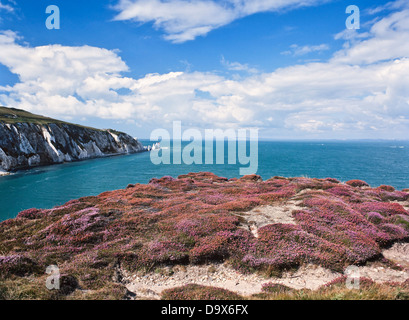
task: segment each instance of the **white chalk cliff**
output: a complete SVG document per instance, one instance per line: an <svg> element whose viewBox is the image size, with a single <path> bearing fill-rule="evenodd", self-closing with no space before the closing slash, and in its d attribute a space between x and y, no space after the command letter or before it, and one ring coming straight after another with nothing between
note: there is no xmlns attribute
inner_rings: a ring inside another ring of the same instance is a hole
<svg viewBox="0 0 409 320"><path fill-rule="evenodd" d="M28 168L38 166L101 157L118 154L134 153L144 151L143 145L137 140L127 134L111 130L100 130L76 125L56 120L55 122L48 118L41 119L41 121L34 121L26 120L19 122L19 116L14 113L24 111L15 109L1 108L0 117L0 171L9 171ZM7 114L7 110L10 110L10 114ZM14 121L6 121L11 118Z"/></svg>

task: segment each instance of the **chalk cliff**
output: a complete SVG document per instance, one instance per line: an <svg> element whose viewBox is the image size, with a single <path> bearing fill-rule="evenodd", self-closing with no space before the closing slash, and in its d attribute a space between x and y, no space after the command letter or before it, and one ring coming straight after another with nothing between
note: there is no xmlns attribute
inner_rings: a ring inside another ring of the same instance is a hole
<svg viewBox="0 0 409 320"><path fill-rule="evenodd" d="M0 171L10 171L38 166L106 156L118 154L134 153L143 151L143 146L139 141L124 133L111 130L100 130L77 125L32 114L22 110L0 107Z"/></svg>

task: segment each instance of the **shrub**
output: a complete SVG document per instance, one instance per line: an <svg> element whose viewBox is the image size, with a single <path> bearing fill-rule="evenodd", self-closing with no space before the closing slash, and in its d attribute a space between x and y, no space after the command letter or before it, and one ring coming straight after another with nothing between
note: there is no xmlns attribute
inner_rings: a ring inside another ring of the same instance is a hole
<svg viewBox="0 0 409 320"><path fill-rule="evenodd" d="M391 186L387 185L382 185L377 188L379 189L390 192L394 192L395 190L395 188Z"/></svg>
<svg viewBox="0 0 409 320"><path fill-rule="evenodd" d="M194 248L190 252L190 256L191 262L195 263L199 263L213 261L222 261L229 256L229 250L228 245L229 239L232 235L231 232L222 231L214 235L200 239Z"/></svg>
<svg viewBox="0 0 409 320"><path fill-rule="evenodd" d="M353 192L349 187L345 186L339 186L328 189L327 192L339 197L344 196L350 197L353 196Z"/></svg>
<svg viewBox="0 0 409 320"><path fill-rule="evenodd" d="M70 275L61 275L60 278L60 286L59 293L63 294L64 295L68 295L74 292L79 286L78 280L74 277Z"/></svg>
<svg viewBox="0 0 409 320"><path fill-rule="evenodd" d="M365 203L357 204L354 206L356 209L362 213L377 212L381 214L386 217L400 214L403 215L408 215L408 213L400 204L396 203L374 202L363 202Z"/></svg>
<svg viewBox="0 0 409 320"><path fill-rule="evenodd" d="M351 186L354 187L366 187L370 185L365 182L366 181L359 180L350 180L346 182L346 184Z"/></svg>
<svg viewBox="0 0 409 320"><path fill-rule="evenodd" d="M380 213L376 212L369 212L367 215L368 221L372 222L373 223L378 224L383 221L385 220L385 216L384 218Z"/></svg>
<svg viewBox="0 0 409 320"><path fill-rule="evenodd" d="M269 282L262 285L262 292L269 293L278 293L278 294L282 293L286 293L294 291L293 289L284 285L273 283Z"/></svg>
<svg viewBox="0 0 409 320"><path fill-rule="evenodd" d="M32 220L38 219L44 216L44 214L43 210L35 209L30 209L22 211L17 215L16 219L17 218L23 218L27 219Z"/></svg>
<svg viewBox="0 0 409 320"><path fill-rule="evenodd" d="M151 265L152 268L155 265L167 263L170 264L174 264L186 262L188 255L188 251L186 247L182 244L171 241L165 240L163 241L154 241L150 243L141 251L140 256L138 260L146 265Z"/></svg>
<svg viewBox="0 0 409 320"><path fill-rule="evenodd" d="M20 277L27 276L39 271L40 267L32 260L30 258L19 255L14 255L10 256L0 257L0 277L3 278L11 276L9 275L14 275Z"/></svg>
<svg viewBox="0 0 409 320"><path fill-rule="evenodd" d="M379 227L382 229L382 230L389 234L392 240L403 240L407 238L409 234L400 226L393 224L384 224Z"/></svg>
<svg viewBox="0 0 409 320"><path fill-rule="evenodd" d="M242 182L261 182L263 181L261 177L261 176L254 174L250 175L246 175L240 178L239 181Z"/></svg>
<svg viewBox="0 0 409 320"><path fill-rule="evenodd" d="M166 300L242 300L243 298L239 295L235 293L225 289L213 287L194 284L190 284L183 286L165 290L162 293L161 299Z"/></svg>

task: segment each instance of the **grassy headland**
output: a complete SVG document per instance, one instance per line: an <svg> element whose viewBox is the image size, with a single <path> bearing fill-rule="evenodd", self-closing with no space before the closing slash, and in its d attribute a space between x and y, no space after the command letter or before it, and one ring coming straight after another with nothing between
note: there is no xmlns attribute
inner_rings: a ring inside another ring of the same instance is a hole
<svg viewBox="0 0 409 320"><path fill-rule="evenodd" d="M0 298L48 299L58 297L73 299L122 299L127 293L124 274L150 274L163 267L224 263L242 274L262 274L266 279L279 276L287 270L295 270L304 264L314 264L341 274L349 265L363 265L377 260L395 269L404 270L403 266L398 265L382 256L382 250L397 242L407 241L409 236L409 213L406 206L409 194L389 186L371 188L364 181L355 180L345 183L332 179L287 178L277 177L264 181L258 176L246 176L240 179L225 179L210 173L192 173L175 179L170 177L154 179L147 185L130 185L123 190L105 192L97 196L81 198L52 209L32 209L21 212L17 218L0 223ZM408 298L407 284L392 284L381 287L375 283L368 293L349 293L337 287L332 291L325 290L321 293L268 292L252 298L375 298ZM278 208L291 202L296 204L298 208L284 213L290 223L278 223L272 214L270 222L257 225L249 221L257 216L258 208ZM57 265L66 282L72 285L68 295L50 291L44 286L47 275L44 270L50 265ZM184 296L182 291L169 292L163 297ZM200 288L194 286L187 288L200 297ZM216 289L211 289L212 294L220 295Z"/></svg>

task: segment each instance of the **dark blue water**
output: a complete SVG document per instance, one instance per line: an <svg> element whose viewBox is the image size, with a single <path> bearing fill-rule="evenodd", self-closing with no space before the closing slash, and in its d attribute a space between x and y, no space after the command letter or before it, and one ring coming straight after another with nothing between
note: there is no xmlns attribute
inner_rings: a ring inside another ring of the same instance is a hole
<svg viewBox="0 0 409 320"><path fill-rule="evenodd" d="M0 177L0 221L14 217L22 210L33 207L40 208L49 208L83 196L96 195L108 190L122 189L131 183L148 183L152 177L161 177L167 175L176 176L190 172L209 171L228 178L239 177L239 169L242 165L153 165L150 159L150 153L137 154L90 160L38 168L28 171L23 171L11 176ZM361 179L366 181L372 186L387 184L399 189L409 188L409 142L259 142L259 158L258 173L265 179L278 175L288 177L301 176L321 178L332 177L344 181L352 179Z"/></svg>

